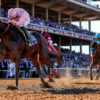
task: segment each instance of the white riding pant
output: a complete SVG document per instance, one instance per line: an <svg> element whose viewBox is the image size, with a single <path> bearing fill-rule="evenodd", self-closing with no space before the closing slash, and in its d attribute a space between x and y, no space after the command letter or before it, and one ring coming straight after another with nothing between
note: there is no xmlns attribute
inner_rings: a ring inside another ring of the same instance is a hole
<svg viewBox="0 0 100 100"><path fill-rule="evenodd" d="M24 26L25 27L30 23L30 19L26 20L25 20L21 26L18 27L20 27Z"/></svg>

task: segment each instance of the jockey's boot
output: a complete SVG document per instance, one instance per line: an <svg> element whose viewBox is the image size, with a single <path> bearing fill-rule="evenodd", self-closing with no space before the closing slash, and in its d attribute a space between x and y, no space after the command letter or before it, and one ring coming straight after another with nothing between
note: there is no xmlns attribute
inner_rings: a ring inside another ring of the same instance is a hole
<svg viewBox="0 0 100 100"><path fill-rule="evenodd" d="M29 34L27 30L23 25L21 28L23 32L24 32L26 37L26 41L31 42L32 41Z"/></svg>
<svg viewBox="0 0 100 100"><path fill-rule="evenodd" d="M97 48L98 46L96 42L93 42L91 45L92 48Z"/></svg>

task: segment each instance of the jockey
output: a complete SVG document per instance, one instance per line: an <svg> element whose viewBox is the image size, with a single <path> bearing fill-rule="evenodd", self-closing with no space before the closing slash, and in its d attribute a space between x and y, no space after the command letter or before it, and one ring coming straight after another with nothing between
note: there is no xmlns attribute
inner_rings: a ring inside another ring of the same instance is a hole
<svg viewBox="0 0 100 100"><path fill-rule="evenodd" d="M57 52L57 50L53 44L53 40L51 38L50 34L46 33L48 32L42 31L41 33L44 37L48 45L51 50L52 51Z"/></svg>
<svg viewBox="0 0 100 100"><path fill-rule="evenodd" d="M29 24L30 20L29 13L25 10L21 8L12 8L8 10L8 14L9 22L16 26L20 27L25 34L27 41L31 41L30 36L26 28L25 27Z"/></svg>
<svg viewBox="0 0 100 100"><path fill-rule="evenodd" d="M96 33L95 38L94 36L93 42L91 46L92 48L92 52L93 50L96 51L98 47L97 43L98 44L100 45L100 33Z"/></svg>

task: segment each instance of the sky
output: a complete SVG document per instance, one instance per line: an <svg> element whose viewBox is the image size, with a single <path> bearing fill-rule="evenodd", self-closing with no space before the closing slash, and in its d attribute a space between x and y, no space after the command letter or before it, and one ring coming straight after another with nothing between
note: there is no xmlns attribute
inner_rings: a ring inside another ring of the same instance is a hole
<svg viewBox="0 0 100 100"><path fill-rule="evenodd" d="M100 20L96 21L91 21L91 31L94 32L99 33L100 31ZM86 46L82 46L82 53L85 54L89 54L89 46L85 45ZM83 22L82 23L82 28L84 29L88 29L89 27L88 28L88 23L89 22L85 21ZM79 52L80 52L80 47L78 46L72 46L72 51ZM98 2L89 2L93 5L97 5L98 4L100 8L100 1ZM71 23L76 25L79 26L79 22L73 22L75 23ZM68 48L69 50L69 47L65 47Z"/></svg>

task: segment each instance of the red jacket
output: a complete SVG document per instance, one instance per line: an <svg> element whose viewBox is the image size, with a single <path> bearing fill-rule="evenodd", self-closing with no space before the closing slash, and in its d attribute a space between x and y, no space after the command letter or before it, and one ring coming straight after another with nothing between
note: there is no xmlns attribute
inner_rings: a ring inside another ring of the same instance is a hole
<svg viewBox="0 0 100 100"><path fill-rule="evenodd" d="M52 45L53 42L50 35L48 33L46 36L46 40L49 45Z"/></svg>

